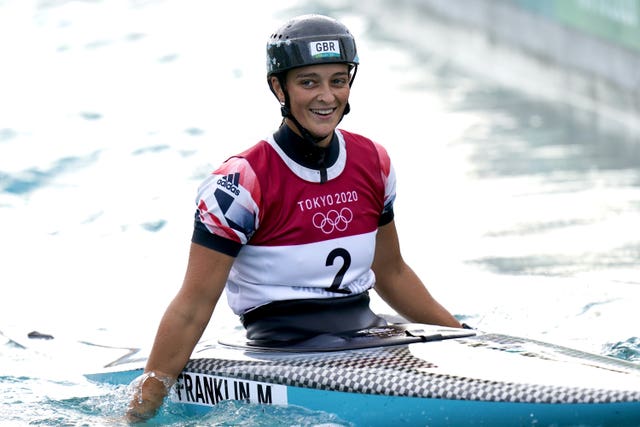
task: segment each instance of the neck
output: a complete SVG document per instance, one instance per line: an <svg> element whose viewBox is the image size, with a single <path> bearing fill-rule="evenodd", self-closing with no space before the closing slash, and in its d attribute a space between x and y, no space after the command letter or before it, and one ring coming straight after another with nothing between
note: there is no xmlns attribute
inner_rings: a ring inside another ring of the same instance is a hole
<svg viewBox="0 0 640 427"><path fill-rule="evenodd" d="M277 143L289 157L298 163L306 167L319 170L323 168L330 167L337 159L339 152L339 146L337 136L333 133L324 146L311 143L297 133L293 127L288 125L286 121L273 136Z"/></svg>
<svg viewBox="0 0 640 427"><path fill-rule="evenodd" d="M314 138L314 144L319 147L325 148L329 146L333 137L334 133L333 132L320 139L314 135L309 135ZM288 117L284 119L285 123L294 133L304 139L304 136L298 125L295 121Z"/></svg>

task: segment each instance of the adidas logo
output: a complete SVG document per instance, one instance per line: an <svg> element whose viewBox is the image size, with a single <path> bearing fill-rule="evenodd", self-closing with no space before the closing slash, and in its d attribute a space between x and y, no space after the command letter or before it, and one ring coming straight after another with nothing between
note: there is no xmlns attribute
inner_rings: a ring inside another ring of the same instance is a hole
<svg viewBox="0 0 640 427"><path fill-rule="evenodd" d="M222 177L217 181L217 185L228 190L232 193L238 196L240 192L239 187L239 183L240 173L233 173Z"/></svg>

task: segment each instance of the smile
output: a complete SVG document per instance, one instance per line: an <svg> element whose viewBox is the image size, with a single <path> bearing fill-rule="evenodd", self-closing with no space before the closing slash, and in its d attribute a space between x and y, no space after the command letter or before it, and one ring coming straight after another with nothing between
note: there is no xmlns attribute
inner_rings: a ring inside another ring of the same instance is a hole
<svg viewBox="0 0 640 427"><path fill-rule="evenodd" d="M328 108L326 109L311 109L310 111L315 114L322 115L329 115L333 113L336 109L337 108Z"/></svg>

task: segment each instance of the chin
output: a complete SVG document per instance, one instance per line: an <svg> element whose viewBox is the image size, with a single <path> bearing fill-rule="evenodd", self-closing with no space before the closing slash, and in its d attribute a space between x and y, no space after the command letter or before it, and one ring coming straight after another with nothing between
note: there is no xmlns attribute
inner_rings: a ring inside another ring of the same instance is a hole
<svg viewBox="0 0 640 427"><path fill-rule="evenodd" d="M322 124L318 126L314 126L311 128L314 134L322 135L326 135L332 132L337 126L339 121L333 120L329 123L322 123Z"/></svg>
<svg viewBox="0 0 640 427"><path fill-rule="evenodd" d="M317 128L312 131L313 135L317 137L323 137L333 133L334 129L335 131L335 126L331 126L333 127L329 127Z"/></svg>

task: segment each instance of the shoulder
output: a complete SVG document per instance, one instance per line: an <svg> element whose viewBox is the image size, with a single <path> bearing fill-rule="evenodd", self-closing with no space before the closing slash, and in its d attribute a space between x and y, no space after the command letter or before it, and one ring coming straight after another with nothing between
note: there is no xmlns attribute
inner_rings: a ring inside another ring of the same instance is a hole
<svg viewBox="0 0 640 427"><path fill-rule="evenodd" d="M345 141L350 142L354 142L366 144L375 144L375 142L369 138L357 133L352 132L341 129L335 129L343 137Z"/></svg>
<svg viewBox="0 0 640 427"><path fill-rule="evenodd" d="M383 145L369 138L359 134L339 129L338 131L343 137L346 143L354 142L360 145L369 145L376 153L380 162L382 169L388 173L391 164L390 157L387 151Z"/></svg>
<svg viewBox="0 0 640 427"><path fill-rule="evenodd" d="M263 139L241 152L232 157L238 157L245 158L253 156L262 154L266 151L270 151L272 150L271 146L267 140Z"/></svg>
<svg viewBox="0 0 640 427"><path fill-rule="evenodd" d="M269 144L264 141L260 142L241 152L228 158L223 162L200 184L200 192L210 192L219 187L228 190L237 197L240 193L240 188L247 190L248 194L258 200L260 199L259 181L260 159L264 158L264 150L269 150Z"/></svg>
<svg viewBox="0 0 640 427"><path fill-rule="evenodd" d="M240 172L249 173L253 173L255 168L260 162L260 160L265 158L267 153L273 151L269 143L264 140L262 140L252 146L228 158L213 172L219 174Z"/></svg>

